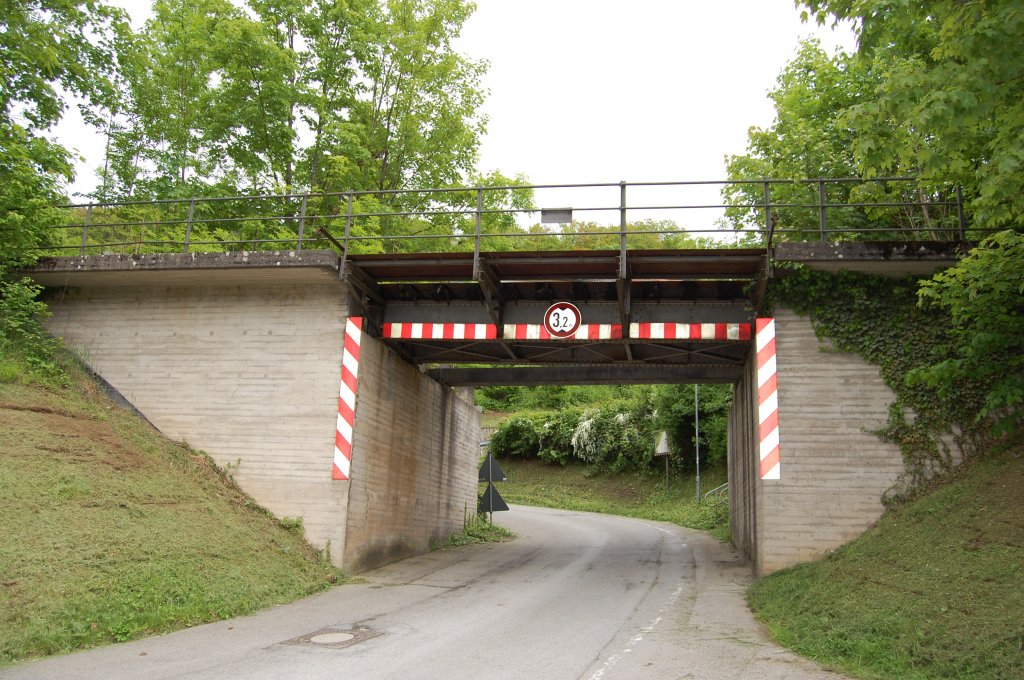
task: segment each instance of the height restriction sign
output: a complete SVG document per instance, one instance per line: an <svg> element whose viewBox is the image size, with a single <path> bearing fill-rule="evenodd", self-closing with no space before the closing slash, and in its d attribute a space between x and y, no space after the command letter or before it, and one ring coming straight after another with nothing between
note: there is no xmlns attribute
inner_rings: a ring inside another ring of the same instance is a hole
<svg viewBox="0 0 1024 680"><path fill-rule="evenodd" d="M581 315L579 309L574 305L568 302L557 302L548 308L544 316L544 329L554 338L566 338L574 336L581 326Z"/></svg>

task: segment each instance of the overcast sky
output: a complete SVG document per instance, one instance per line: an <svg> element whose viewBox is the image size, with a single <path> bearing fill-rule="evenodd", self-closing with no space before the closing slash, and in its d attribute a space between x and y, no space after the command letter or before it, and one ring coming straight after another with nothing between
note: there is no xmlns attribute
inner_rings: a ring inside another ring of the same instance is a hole
<svg viewBox="0 0 1024 680"><path fill-rule="evenodd" d="M774 114L766 94L803 37L818 36L827 50L854 47L853 34L803 23L792 0L477 0L478 10L465 26L457 47L463 53L491 64L483 83L489 93L483 109L490 121L480 149L480 170L499 170L508 175L522 173L534 184L565 183L718 180L725 178L724 156L744 152L748 127L770 125ZM84 192L96 185L94 169L102 162L102 139L85 131L72 114L59 130L63 141L86 157L73 189ZM128 9L138 26L148 14L149 0L121 0L115 3ZM717 188L704 195L717 202ZM692 196L685 201L704 201L704 197Z"/></svg>

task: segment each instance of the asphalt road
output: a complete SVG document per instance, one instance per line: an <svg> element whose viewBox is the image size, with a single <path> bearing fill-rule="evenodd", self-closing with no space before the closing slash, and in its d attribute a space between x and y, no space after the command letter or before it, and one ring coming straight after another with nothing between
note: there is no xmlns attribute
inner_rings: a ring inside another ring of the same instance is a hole
<svg viewBox="0 0 1024 680"><path fill-rule="evenodd" d="M495 518L518 534L515 541L440 551L365 574L366 583L346 586L248 617L210 624L159 637L24 664L0 671L0 680L62 678L86 680L182 678L209 680L301 678L305 680L361 678L376 680L463 679L628 679L839 678L771 644L752 619L742 599L750 568L731 550L703 534L667 524L609 516L515 506ZM319 644L308 640L312 635L342 633Z"/></svg>

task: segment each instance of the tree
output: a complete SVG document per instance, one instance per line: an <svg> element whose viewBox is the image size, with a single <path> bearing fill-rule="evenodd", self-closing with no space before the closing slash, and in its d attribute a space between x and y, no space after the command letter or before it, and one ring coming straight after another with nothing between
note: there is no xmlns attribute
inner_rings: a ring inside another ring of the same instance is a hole
<svg viewBox="0 0 1024 680"><path fill-rule="evenodd" d="M123 13L94 1L56 2L49 0L17 0L6 3L0 23L0 68L5 76L0 81L0 250L0 277L8 267L29 264L51 227L61 216L51 208L61 200L64 183L73 179L70 152L45 137L45 132L60 120L67 106L64 93L78 95L86 112L108 104L115 90L110 77L116 66L112 48L128 30Z"/></svg>
<svg viewBox="0 0 1024 680"><path fill-rule="evenodd" d="M1018 0L940 0L924 3L877 0L804 0L804 4L820 24L832 19L855 21L858 37L857 59L879 77L875 85L865 92L861 100L840 113L855 132L854 157L865 175L910 172L923 178L947 180L963 186L976 227L997 228L1024 225L1024 133L1024 51L1020 48L1024 29L1024 8Z"/></svg>
<svg viewBox="0 0 1024 680"><path fill-rule="evenodd" d="M747 154L727 157L727 170L730 180L844 178L879 176L884 173L864 171L853 152L861 137L851 125L845 113L857 108L876 89L883 78L865 61L846 54L827 55L814 40L803 42L795 58L787 64L769 95L776 112L776 120L768 129L750 128ZM956 234L954 211L929 204L952 198L950 183L908 185L903 183L865 182L818 183L814 181L770 184L772 204L777 240L812 240L820 237L819 207L823 191L826 204L920 203L922 207L834 207L826 209L827 227L845 230L841 238L893 239L909 234L910 238L950 238ZM727 217L737 228L764 229L764 185L759 182L728 184L723 191L728 204ZM890 131L892 146L898 143L896 131Z"/></svg>
<svg viewBox="0 0 1024 680"><path fill-rule="evenodd" d="M63 201L64 183L74 178L69 151L45 137L45 132L61 118L67 106L65 96L70 93L80 97L85 114L108 105L116 92L110 76L115 68L114 46L128 31L123 13L95 1L13 0L5 2L0 24L0 107L0 348L29 354L29 364L47 351L46 343L37 344L25 341L43 338L35 317L43 309L34 299L38 289L27 280L10 280L10 269L30 265L64 214L53 207Z"/></svg>
<svg viewBox="0 0 1024 680"><path fill-rule="evenodd" d="M372 27L371 44L363 69L368 97L360 97L353 105L350 118L358 127L363 144L368 152L369 162L361 167L361 187L385 191L426 187L442 187L460 183L474 168L478 143L485 124L476 112L483 100L479 82L485 66L456 54L451 44L472 12L474 6L462 0L388 0L380 21Z"/></svg>
<svg viewBox="0 0 1024 680"><path fill-rule="evenodd" d="M919 295L922 306L939 308L948 312L952 322L950 331L955 344L954 354L936 365L914 372L911 379L923 381L940 388L941 393L949 395L961 381L970 380L985 386L985 401L980 416L994 418L998 430L1005 432L1019 431L1024 422L1024 235L1008 230L994 235L984 241L955 266L921 283Z"/></svg>

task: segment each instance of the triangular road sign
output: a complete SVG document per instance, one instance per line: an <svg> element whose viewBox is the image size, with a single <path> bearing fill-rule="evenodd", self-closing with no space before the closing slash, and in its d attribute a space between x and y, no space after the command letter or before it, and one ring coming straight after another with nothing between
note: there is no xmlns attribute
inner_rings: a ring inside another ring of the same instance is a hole
<svg viewBox="0 0 1024 680"><path fill-rule="evenodd" d="M508 511L509 507L492 483L488 483L487 487L478 504L478 512Z"/></svg>
<svg viewBox="0 0 1024 680"><path fill-rule="evenodd" d="M488 454L480 469L478 480L479 482L508 481L506 476L494 458L492 454Z"/></svg>

